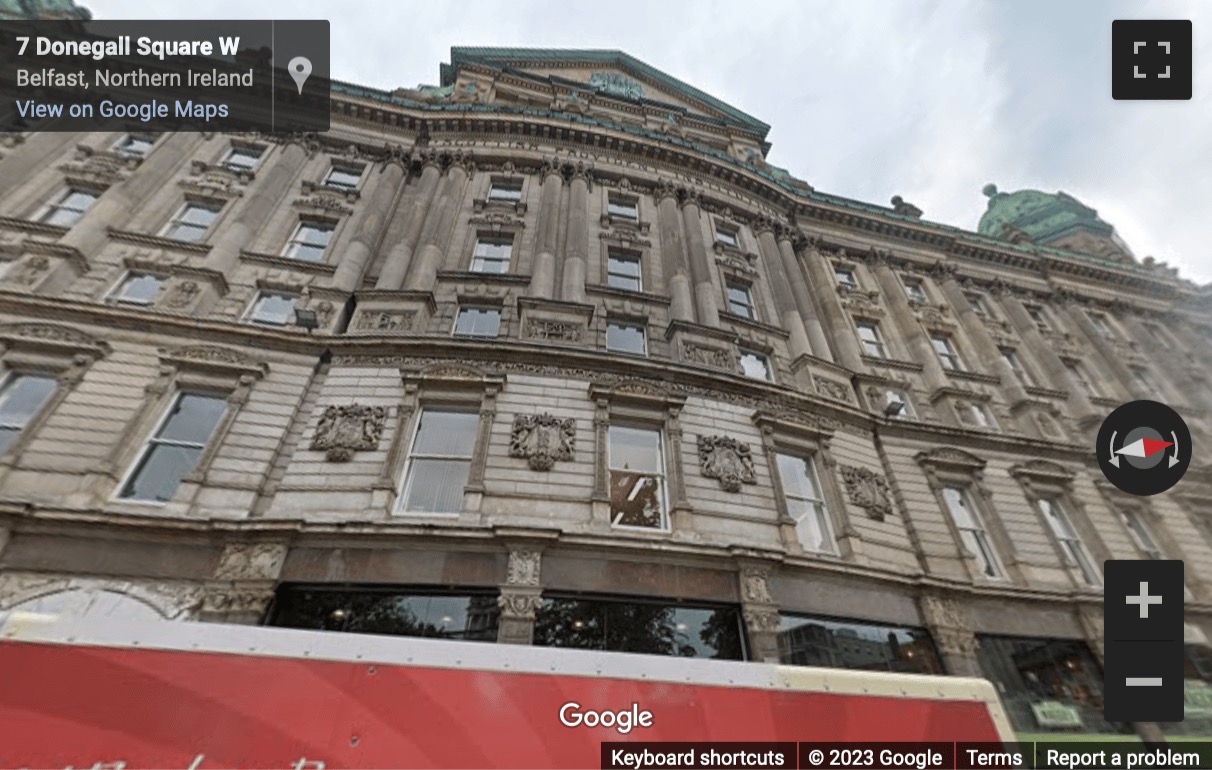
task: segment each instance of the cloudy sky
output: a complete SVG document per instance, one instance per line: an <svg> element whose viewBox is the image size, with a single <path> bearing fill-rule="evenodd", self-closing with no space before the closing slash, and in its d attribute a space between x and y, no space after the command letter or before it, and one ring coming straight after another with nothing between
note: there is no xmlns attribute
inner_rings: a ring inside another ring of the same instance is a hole
<svg viewBox="0 0 1212 770"><path fill-rule="evenodd" d="M925 218L972 229L985 209L984 184L994 181L1003 192L1029 188L1066 191L1099 211L1140 258L1149 255L1180 267L1182 275L1202 284L1212 282L1212 249L1207 235L1212 185L1212 4L1202 0L805 0L724 2L717 0L620 0L592 4L557 0L256 0L221 0L165 3L161 0L77 0L100 18L328 18L332 23L333 77L384 88L434 83L452 45L619 48L767 122L773 147L769 160L824 191L884 205L896 193L925 210ZM1194 20L1194 99L1186 102L1115 102L1110 97L1110 21L1119 18L1181 18Z"/></svg>

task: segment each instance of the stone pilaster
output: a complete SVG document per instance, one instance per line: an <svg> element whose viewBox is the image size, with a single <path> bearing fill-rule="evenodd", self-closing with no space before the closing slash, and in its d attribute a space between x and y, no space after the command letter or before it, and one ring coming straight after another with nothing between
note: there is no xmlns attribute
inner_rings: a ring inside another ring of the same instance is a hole
<svg viewBox="0 0 1212 770"><path fill-rule="evenodd" d="M783 269L790 283L791 292L801 320L807 335L810 351L814 356L829 361L833 361L833 356L828 345L828 341L809 292L802 268L797 258L793 240L797 233L790 227L780 227L777 233L777 243Z"/></svg>
<svg viewBox="0 0 1212 770"><path fill-rule="evenodd" d="M1111 340L1097 330L1083 307L1077 306L1077 298L1062 292L1054 305L1062 316L1067 317L1080 331L1094 351L1094 355L1087 356L1086 361L1096 369L1103 383L1118 383L1115 389L1133 399L1145 399L1156 398L1157 394L1148 392L1132 375L1123 361L1123 351L1117 351ZM1103 394L1116 398L1117 394L1105 393Z"/></svg>
<svg viewBox="0 0 1212 770"><path fill-rule="evenodd" d="M978 643L966 613L958 601L950 597L927 595L920 598L919 606L926 628L930 631L947 673L952 675L978 677L983 676L976 656Z"/></svg>
<svg viewBox="0 0 1212 770"><path fill-rule="evenodd" d="M663 276L671 298L671 320L695 321L695 311L682 233L682 222L678 212L677 189L672 183L663 180L655 193L658 203L658 230L660 239Z"/></svg>
<svg viewBox="0 0 1212 770"><path fill-rule="evenodd" d="M868 263L878 284L896 328L904 335L912 359L922 365L924 380L931 394L948 385L949 381L926 331L918 320L899 281L884 254L872 251L868 255Z"/></svg>
<svg viewBox="0 0 1212 770"><path fill-rule="evenodd" d="M1007 401L1012 407L1025 401L1028 397L1023 385L1005 358L985 323L976 313L960 285L954 272L944 272L939 283L949 303L955 310L963 327L974 346L977 357L985 371L999 375Z"/></svg>
<svg viewBox="0 0 1212 770"><path fill-rule="evenodd" d="M426 216L420 237L421 244L406 281L406 288L413 290L431 291L436 283L437 272L441 269L449 248L462 195L474 166L469 156L460 155L453 158L446 172L446 178Z"/></svg>
<svg viewBox="0 0 1212 770"><path fill-rule="evenodd" d="M796 299L793 293L793 284L785 269L784 257L779 248L774 235L775 224L766 218L754 223L753 228L757 237L762 258L766 266L770 284L782 327L789 332L789 353L793 359L812 352L810 343Z"/></svg>
<svg viewBox="0 0 1212 770"><path fill-rule="evenodd" d="M554 299L555 281L555 256L559 227L559 212L564 181L555 162L546 162L540 172L542 183L538 216L538 230L536 252L530 288L530 296L545 299Z"/></svg>
<svg viewBox="0 0 1212 770"><path fill-rule="evenodd" d="M430 208L434 200L441 177L441 169L435 154L431 150L422 155L422 169L415 196L402 196L393 216L407 218L398 240L391 244L376 284L376 290L397 290L402 287Z"/></svg>
<svg viewBox="0 0 1212 770"><path fill-rule="evenodd" d="M537 547L526 545L514 547L509 551L506 582L500 586L498 626L498 643L529 645L533 643L534 625L537 613L542 603L541 571L542 551Z"/></svg>
<svg viewBox="0 0 1212 770"><path fill-rule="evenodd" d="M211 579L205 585L198 619L202 621L255 625L261 622L274 596L276 583L286 558L288 547L285 543L260 542L256 543L231 543L226 546Z"/></svg>
<svg viewBox="0 0 1212 770"><path fill-rule="evenodd" d="M686 191L682 201L682 211L687 250L698 322L702 325L719 328L719 314L716 299L716 288L712 281L707 249L703 238L701 209L697 191Z"/></svg>
<svg viewBox="0 0 1212 770"><path fill-rule="evenodd" d="M801 255L809 277L809 289L833 348L835 362L855 372L861 372L867 370L861 358L861 350L852 325L837 293L834 271L828 257L815 248L809 248Z"/></svg>
<svg viewBox="0 0 1212 770"><path fill-rule="evenodd" d="M402 163L388 161L383 163L377 171L372 171L357 210L348 223L348 228L353 234L341 252L341 257L333 278L334 287L343 291L353 291L361 285L362 277L373 252L378 246L384 230L390 220L386 214L395 202L405 175L405 169Z"/></svg>
<svg viewBox="0 0 1212 770"><path fill-rule="evenodd" d="M565 259L563 268L561 297L564 301L583 304L585 300L585 283L589 246L588 223L588 195L591 178L589 170L579 163L573 171L570 187L567 228L565 246Z"/></svg>
<svg viewBox="0 0 1212 770"><path fill-rule="evenodd" d="M768 564L743 560L738 575L742 613L748 635L750 659L758 662L779 663L778 632L780 622L779 607L769 593L768 580L771 568Z"/></svg>

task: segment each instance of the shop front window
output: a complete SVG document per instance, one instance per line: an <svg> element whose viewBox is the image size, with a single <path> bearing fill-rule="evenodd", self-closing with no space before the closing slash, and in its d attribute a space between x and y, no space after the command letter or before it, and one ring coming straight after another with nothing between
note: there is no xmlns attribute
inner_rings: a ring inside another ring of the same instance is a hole
<svg viewBox="0 0 1212 770"><path fill-rule="evenodd" d="M922 674L944 674L932 640L925 629L805 616L782 615L777 637L780 660L782 664Z"/></svg>
<svg viewBox="0 0 1212 770"><path fill-rule="evenodd" d="M373 589L341 590L288 586L281 589L275 599L267 625L303 629L388 635L430 637L459 640L496 642L498 605L496 591L456 592L401 591Z"/></svg>

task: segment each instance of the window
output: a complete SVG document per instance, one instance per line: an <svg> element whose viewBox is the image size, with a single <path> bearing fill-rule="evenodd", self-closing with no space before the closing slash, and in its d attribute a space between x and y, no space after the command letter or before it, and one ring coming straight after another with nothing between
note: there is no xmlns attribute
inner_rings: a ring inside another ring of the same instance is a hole
<svg viewBox="0 0 1212 770"><path fill-rule="evenodd" d="M970 402L966 401L960 403L961 421L981 429L996 429L997 425L986 403L980 402Z"/></svg>
<svg viewBox="0 0 1212 770"><path fill-rule="evenodd" d="M472 272L501 274L508 273L512 249L512 239L480 237L475 244L471 268Z"/></svg>
<svg viewBox="0 0 1212 770"><path fill-rule="evenodd" d="M974 506L966 487L948 486L943 489L943 498L964 547L975 559L983 574L990 578L999 578L1001 574L1000 565L989 541L979 513Z"/></svg>
<svg viewBox="0 0 1212 770"><path fill-rule="evenodd" d="M234 171L250 171L257 166L263 154L263 148L247 147L233 147L223 159L222 165Z"/></svg>
<svg viewBox="0 0 1212 770"><path fill-rule="evenodd" d="M462 510L464 488L467 484L480 416L476 412L449 411L426 409L421 412L412 446L408 458L408 466L400 507L402 512L448 514L457 513Z"/></svg>
<svg viewBox="0 0 1212 770"><path fill-rule="evenodd" d="M1045 497L1038 500L1038 505L1065 555L1067 563L1078 568L1084 581L1091 586L1100 586L1100 578L1094 563L1073 526L1059 498L1053 497Z"/></svg>
<svg viewBox="0 0 1212 770"><path fill-rule="evenodd" d="M837 267L835 270L835 276L837 281L840 286L853 289L859 287L855 273L852 269L844 267Z"/></svg>
<svg viewBox="0 0 1212 770"><path fill-rule="evenodd" d="M53 377L37 374L11 374L0 387L0 454L6 452L20 433L44 405L56 389L57 383Z"/></svg>
<svg viewBox="0 0 1212 770"><path fill-rule="evenodd" d="M714 659L744 660L746 656L740 612L732 606L688 606L678 602L636 598L604 598L580 596L546 596L536 615L533 645L539 646Z"/></svg>
<svg viewBox="0 0 1212 770"><path fill-rule="evenodd" d="M917 415L912 402L906 390L890 388L885 391L885 414L893 419L904 420L916 419Z"/></svg>
<svg viewBox="0 0 1212 770"><path fill-rule="evenodd" d="M964 295L976 315L983 318L992 318L992 313L984 295L976 292L966 292Z"/></svg>
<svg viewBox="0 0 1212 770"><path fill-rule="evenodd" d="M756 319L756 315L751 288L747 285L729 281L726 285L727 298L729 310L732 314L752 320Z"/></svg>
<svg viewBox="0 0 1212 770"><path fill-rule="evenodd" d="M110 301L119 303L145 306L150 304L162 286L163 280L160 276L139 272L129 272L109 296Z"/></svg>
<svg viewBox="0 0 1212 770"><path fill-rule="evenodd" d="M1083 365L1079 362L1075 361L1065 361L1065 366L1068 371L1073 382L1088 396L1094 398L1100 397L1101 393L1094 385L1088 376Z"/></svg>
<svg viewBox="0 0 1212 770"><path fill-rule="evenodd" d="M332 223L312 221L301 221L285 248L285 256L302 261L311 262L319 262L323 260L327 248L330 242L335 228Z"/></svg>
<svg viewBox="0 0 1212 770"><path fill-rule="evenodd" d="M965 371L965 367L957 351L951 338L940 334L931 335L931 341L934 348L937 353L944 368L953 371Z"/></svg>
<svg viewBox="0 0 1212 770"><path fill-rule="evenodd" d="M1003 348L1001 351L1003 358L1009 367L1022 384L1026 386L1035 386L1034 380L1024 367L1015 350L1008 348Z"/></svg>
<svg viewBox="0 0 1212 770"><path fill-rule="evenodd" d="M921 674L940 674L944 672L928 631L920 628L888 626L860 621L781 615L777 638L780 663L794 665Z"/></svg>
<svg viewBox="0 0 1212 770"><path fill-rule="evenodd" d="M491 183L488 195L488 201L492 202L515 203L520 202L522 195L522 181L494 181Z"/></svg>
<svg viewBox="0 0 1212 770"><path fill-rule="evenodd" d="M133 157L144 157L154 145L155 141L152 137L139 134L126 134L114 147L114 151L121 154Z"/></svg>
<svg viewBox="0 0 1212 770"><path fill-rule="evenodd" d="M356 190L361 180L362 170L350 167L333 165L324 178L323 185L329 188L347 192Z"/></svg>
<svg viewBox="0 0 1212 770"><path fill-rule="evenodd" d="M165 237L180 241L194 243L203 241L221 209L220 203L187 202L177 215L171 220L164 232Z"/></svg>
<svg viewBox="0 0 1212 770"><path fill-rule="evenodd" d="M255 299L246 317L250 322L272 326L285 326L293 320L295 306L298 298L293 295L265 292L260 292Z"/></svg>
<svg viewBox="0 0 1212 770"><path fill-rule="evenodd" d="M627 353L638 355L646 355L646 330L643 325L631 324L613 321L609 321L607 325L606 346L608 351Z"/></svg>
<svg viewBox="0 0 1212 770"><path fill-rule="evenodd" d="M433 592L415 593L371 588L355 591L320 588L282 587L277 593L268 625L282 627L340 632L423 637L488 642L497 642L498 596L496 591L473 591L457 593Z"/></svg>
<svg viewBox="0 0 1212 770"><path fill-rule="evenodd" d="M1137 546L1149 559L1160 560L1164 558L1162 551L1153 535L1140 514L1135 511L1121 511L1120 515L1133 540Z"/></svg>
<svg viewBox="0 0 1212 770"><path fill-rule="evenodd" d="M1096 331L1103 337L1110 340L1114 340L1118 337L1113 330L1106 315L1098 312L1089 312L1088 316Z"/></svg>
<svg viewBox="0 0 1212 770"><path fill-rule="evenodd" d="M774 381L768 357L757 352L740 350L740 363L743 374L748 377L768 381Z"/></svg>
<svg viewBox="0 0 1212 770"><path fill-rule="evenodd" d="M607 285L614 288L632 291L642 291L641 260L640 255L611 249L608 253Z"/></svg>
<svg viewBox="0 0 1212 770"><path fill-rule="evenodd" d="M725 246L735 248L739 248L739 236L737 230L721 225L717 225L715 229L715 237L717 242Z"/></svg>
<svg viewBox="0 0 1212 770"><path fill-rule="evenodd" d="M453 333L456 336L469 336L494 338L498 336L500 323L501 311L497 308L473 307L461 307L458 312Z"/></svg>
<svg viewBox="0 0 1212 770"><path fill-rule="evenodd" d="M666 529L665 476L661 431L657 430L611 425L608 429L608 462L610 481L611 520L612 526Z"/></svg>
<svg viewBox="0 0 1212 770"><path fill-rule="evenodd" d="M37 220L45 224L68 227L76 223L99 197L98 192L76 188L70 188L64 192L56 202L45 207Z"/></svg>
<svg viewBox="0 0 1212 770"><path fill-rule="evenodd" d="M815 466L811 458L779 453L777 457L778 468L789 516L794 520L801 545L808 551L816 553L836 554L836 545Z"/></svg>
<svg viewBox="0 0 1212 770"><path fill-rule="evenodd" d="M167 502L173 497L185 475L193 470L202 452L227 408L224 398L196 393L184 392L179 394L155 433L145 446L119 494L121 499L151 502Z"/></svg>
<svg viewBox="0 0 1212 770"><path fill-rule="evenodd" d="M864 354L879 358L887 358L887 352L885 344L876 325L872 323L857 323L856 329Z"/></svg>
<svg viewBox="0 0 1212 770"><path fill-rule="evenodd" d="M619 219L634 222L638 221L638 205L636 201L624 199L613 195L608 197L607 208L609 217L613 219Z"/></svg>
<svg viewBox="0 0 1212 770"><path fill-rule="evenodd" d="M917 280L905 280L904 287L907 298L913 303L926 303L928 299L921 281Z"/></svg>
<svg viewBox="0 0 1212 770"><path fill-rule="evenodd" d="M1052 328L1045 315L1041 307L1032 305L1025 307L1029 316L1041 332L1049 332Z"/></svg>

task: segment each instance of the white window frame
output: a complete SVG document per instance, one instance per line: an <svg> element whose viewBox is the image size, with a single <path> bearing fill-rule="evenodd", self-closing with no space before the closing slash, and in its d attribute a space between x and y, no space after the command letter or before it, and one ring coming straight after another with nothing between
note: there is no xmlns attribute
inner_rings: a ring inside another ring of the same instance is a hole
<svg viewBox="0 0 1212 770"><path fill-rule="evenodd" d="M1076 568L1089 587L1102 587L1102 579L1096 564L1073 522L1061 498L1056 495L1049 494L1038 497L1037 505L1060 548L1065 566L1070 569ZM1066 531L1061 531L1061 524Z"/></svg>
<svg viewBox="0 0 1212 770"><path fill-rule="evenodd" d="M813 554L838 555L838 543L824 490L820 473L817 469L813 455L788 451L775 451L775 461L779 464L780 492L783 496L789 517L794 521L798 541L805 551ZM805 497L792 493L784 475L781 462L783 458L802 464L808 469L811 484L820 498ZM810 515L814 515L814 527L822 530L823 547L813 548L806 544L801 526ZM808 505L809 512L799 519L791 513L792 507L789 501L793 499Z"/></svg>
<svg viewBox="0 0 1212 770"><path fill-rule="evenodd" d="M147 307L153 304L155 294L163 288L165 278L159 274L141 270L128 270L111 289L106 296L108 303L138 307ZM155 278L157 282L157 288L152 297L145 300L135 299L130 299L120 295L123 288L136 277L148 277Z"/></svg>
<svg viewBox="0 0 1212 770"><path fill-rule="evenodd" d="M486 201L490 203L498 203L510 205L521 203L524 193L522 180L504 179L490 180ZM509 194L504 195L496 194L498 190Z"/></svg>
<svg viewBox="0 0 1212 770"><path fill-rule="evenodd" d="M145 158L155 146L156 139L146 134L132 132L128 132L112 145L112 151L118 154L128 157ZM137 141L147 142L147 147L141 152L131 151L127 145Z"/></svg>
<svg viewBox="0 0 1212 770"><path fill-rule="evenodd" d="M44 205L34 219L40 223L69 228L75 225L96 203L102 192L90 188L79 186L69 186L52 201ZM77 193L92 196L87 206L82 209L70 208L65 205L68 200ZM53 223L49 221L60 211L72 212L76 215L69 224Z"/></svg>
<svg viewBox="0 0 1212 770"><path fill-rule="evenodd" d="M967 368L952 337L939 332L929 334L932 346L944 370L948 371L967 372ZM944 349L940 350L939 343L941 342Z"/></svg>
<svg viewBox="0 0 1212 770"><path fill-rule="evenodd" d="M731 315L751 320L757 320L757 314L752 285L737 280L727 279L725 283L725 295L728 311ZM744 296L745 303L738 303L733 300L732 293L735 289ZM737 313L734 308L737 304L745 308L745 312Z"/></svg>
<svg viewBox="0 0 1212 770"><path fill-rule="evenodd" d="M453 337L476 339L495 339L499 337L502 311L500 307L470 304L460 304L457 310L451 333ZM462 333L458 331L460 317L467 311L471 311L495 313L497 321L496 330L490 335L486 334Z"/></svg>
<svg viewBox="0 0 1212 770"><path fill-rule="evenodd" d="M638 199L629 198L614 194L607 194L607 214L610 219L634 223L639 222L639 210Z"/></svg>
<svg viewBox="0 0 1212 770"><path fill-rule="evenodd" d="M883 339L879 329L878 323L864 320L855 322L856 336L860 343L862 354L875 358L889 359L887 344ZM863 329L870 329L872 334L872 340L865 339L863 335ZM869 345L875 346L876 352L872 352L868 349Z"/></svg>
<svg viewBox="0 0 1212 770"><path fill-rule="evenodd" d="M473 248L472 259L469 272L491 275L504 275L509 274L513 263L514 237L496 236L479 234L476 238ZM482 244L500 247L507 247L508 251L502 259L492 255L480 254L480 246ZM500 271L490 271L482 269L485 264L503 264L504 269ZM481 266L477 270L477 264Z"/></svg>
<svg viewBox="0 0 1212 770"><path fill-rule="evenodd" d="M426 406L418 410L416 421L409 444L405 465L394 513L398 516L454 518L463 513L461 501L459 511L419 511L411 510L406 507L415 478L413 472L415 468L414 462L418 457L415 452L425 412L440 413L452 413L474 415L477 419L477 427L474 432L478 434L478 421L480 412L476 409L440 406ZM421 455L419 459L455 460L467 462L469 479L476 455L478 436L473 434L472 444L466 457L458 455Z"/></svg>
<svg viewBox="0 0 1212 770"><path fill-rule="evenodd" d="M133 479L154 445L165 444L198 449L200 460L206 451L207 447L222 425L230 407L223 396L213 393L191 389L180 389L175 394L158 419L124 474L114 489L112 500L121 503L162 507L168 505L172 499L164 501L122 496L123 491ZM157 438L159 434L166 424L177 406L186 394L223 401L225 409L219 416L205 442L164 441ZM186 472L178 482L177 489L174 493L179 490L184 477L198 468L196 464L191 470Z"/></svg>
<svg viewBox="0 0 1212 770"><path fill-rule="evenodd" d="M259 167L265 155L266 148L243 145L232 145L219 163L225 168L238 173L251 173ZM233 164L232 159L238 155L250 155L257 152L255 160L251 165Z"/></svg>
<svg viewBox="0 0 1212 770"><path fill-rule="evenodd" d="M668 455L665 442L665 431L661 428L647 425L624 422L612 422L606 429L607 479L608 489L613 490L613 472L618 471L630 471L630 469L614 467L612 459L612 430L619 429L648 432L657 434L657 462L658 472L642 471L645 475L656 478L659 486L660 520L658 527L650 527L616 523L622 514L617 517L612 516L610 524L611 528L632 531L657 532L669 532L671 527L668 485Z"/></svg>
<svg viewBox="0 0 1212 770"><path fill-rule="evenodd" d="M244 320L250 323L269 328L282 328L290 326L293 319L294 311L298 306L299 295L271 290L261 290L255 294L244 315ZM258 305L264 299L271 296L293 300L291 314L281 323L261 320L256 317Z"/></svg>
<svg viewBox="0 0 1212 770"><path fill-rule="evenodd" d="M607 319L606 338L606 348L608 352L633 356L648 357L647 336L647 326L641 322L637 322L614 319ZM614 348L610 348L610 329L612 326L622 328L627 328L638 329L641 333L641 338L643 342L643 349L639 352Z"/></svg>
<svg viewBox="0 0 1212 770"><path fill-rule="evenodd" d="M204 243L208 238L223 209L223 205L218 202L191 200L186 200L160 232L163 237L183 243ZM193 229L198 229L197 224L185 222L184 217L191 208L195 208L209 211L213 213L214 217L201 233L197 239L188 240L180 238L173 234L178 227Z"/></svg>
<svg viewBox="0 0 1212 770"><path fill-rule="evenodd" d="M621 291L640 292L644 291L642 255L636 252L612 248L607 248L607 286ZM618 262L634 264L636 271L636 275L632 276L612 270L611 262ZM621 280L635 282L635 287L614 286L611 281L615 276Z"/></svg>
<svg viewBox="0 0 1212 770"><path fill-rule="evenodd" d="M774 383L774 375L772 363L770 357L765 353L755 350L743 348L739 350L739 363L743 376L760 381L770 382ZM764 366L765 376L759 377L749 373L745 368L744 362L747 357L752 357L756 359Z"/></svg>
<svg viewBox="0 0 1212 770"><path fill-rule="evenodd" d="M330 189L348 193L356 191L360 188L362 179L366 168L333 162L330 166L323 179L322 186ZM333 184L333 176L338 173L346 174L350 176L356 176L356 179L352 185Z"/></svg>
<svg viewBox="0 0 1212 770"><path fill-rule="evenodd" d="M282 252L282 256L311 264L321 264L327 261L332 243L335 236L336 224L328 221L309 219L301 219L296 225L285 245ZM311 228L328 233L328 239L317 259L304 259L298 256L299 251L305 247L310 249L315 246L300 238L305 228Z"/></svg>
<svg viewBox="0 0 1212 770"><path fill-rule="evenodd" d="M960 484L948 483L942 487L939 493L945 510L960 536L960 546L975 559L983 577L989 580L1006 580L1006 572L996 548L991 540L981 512L974 501L974 496L968 487ZM971 520L971 525L963 525L959 520L948 493L952 491L956 492L965 512ZM976 551L971 547L974 542L976 546ZM965 536L971 537L971 543Z"/></svg>
<svg viewBox="0 0 1212 770"><path fill-rule="evenodd" d="M1134 543L1140 551L1152 560L1161 560L1166 558L1163 549L1152 531L1138 511L1119 509L1118 512Z"/></svg>

